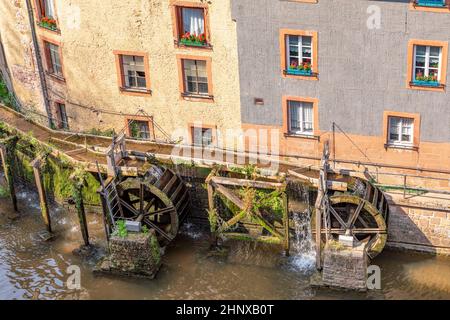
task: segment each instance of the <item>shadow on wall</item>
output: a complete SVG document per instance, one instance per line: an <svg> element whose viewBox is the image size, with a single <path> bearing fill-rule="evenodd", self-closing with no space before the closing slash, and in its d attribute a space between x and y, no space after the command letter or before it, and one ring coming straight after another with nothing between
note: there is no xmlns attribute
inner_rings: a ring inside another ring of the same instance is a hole
<svg viewBox="0 0 450 320"><path fill-rule="evenodd" d="M424 208L419 205L411 203L411 205L399 204L393 204L394 200L392 195L386 194L387 199L390 203L390 212L388 224L388 246L394 248L415 250L434 254L441 253L450 253L450 224L448 223L450 214L443 209L436 209ZM413 197L406 200L410 201Z"/></svg>

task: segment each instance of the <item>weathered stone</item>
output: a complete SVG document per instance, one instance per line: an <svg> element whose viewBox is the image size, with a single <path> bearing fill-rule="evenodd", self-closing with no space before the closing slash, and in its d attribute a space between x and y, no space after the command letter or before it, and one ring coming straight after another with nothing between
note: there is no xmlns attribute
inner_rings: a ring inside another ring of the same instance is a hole
<svg viewBox="0 0 450 320"><path fill-rule="evenodd" d="M153 229L148 234L140 233L130 233L124 238L117 236L111 236L109 245L110 255L98 264L96 273L108 273L127 276L131 276L151 278L155 277L161 265L161 255L160 248Z"/></svg>
<svg viewBox="0 0 450 320"><path fill-rule="evenodd" d="M328 245L325 247L324 254L324 264L322 276L323 284L327 286L349 289L360 290L366 290L367 276L367 269L368 261L365 244L361 244L360 246L352 248L346 247L336 247Z"/></svg>

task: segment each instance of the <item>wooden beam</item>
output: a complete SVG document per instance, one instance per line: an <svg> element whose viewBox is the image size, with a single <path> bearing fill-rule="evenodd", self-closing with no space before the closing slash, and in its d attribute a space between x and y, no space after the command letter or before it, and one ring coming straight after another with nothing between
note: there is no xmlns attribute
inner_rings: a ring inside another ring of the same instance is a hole
<svg viewBox="0 0 450 320"><path fill-rule="evenodd" d="M212 181L217 184L226 185L246 187L249 187L261 189L285 189L287 184L275 182L257 181L242 179L231 178L227 178L215 176L211 178Z"/></svg>
<svg viewBox="0 0 450 320"><path fill-rule="evenodd" d="M51 220L49 212L48 205L45 188L42 180L41 167L42 163L42 159L39 155L35 160L32 161L31 166L32 166L36 185L38 192L40 203L42 217L45 224L48 232L52 232L51 224Z"/></svg>
<svg viewBox="0 0 450 320"><path fill-rule="evenodd" d="M332 180L327 180L327 188L331 190L340 191L347 191L348 189L348 184L345 182L336 181ZM313 186L318 188L319 186L319 179L307 176L292 170L288 170L288 173L293 176L303 180L307 181L313 185Z"/></svg>
<svg viewBox="0 0 450 320"><path fill-rule="evenodd" d="M213 180L212 183L215 188L219 192L231 201L242 210L247 210L247 209L243 201L236 195L233 192L222 185L218 185ZM282 239L284 238L284 235L277 230L270 222L266 221L259 210L254 210L253 218L255 218L261 226L274 235ZM241 214L234 217L232 220L237 219L238 221L245 216Z"/></svg>
<svg viewBox="0 0 450 320"><path fill-rule="evenodd" d="M15 212L18 212L17 198L16 195L14 183L14 177L11 168L12 163L8 163L12 161L9 158L8 153L12 152L12 150L7 150L7 146L2 144L0 144L0 156L2 163L4 171L5 178L8 186L8 189L13 206Z"/></svg>

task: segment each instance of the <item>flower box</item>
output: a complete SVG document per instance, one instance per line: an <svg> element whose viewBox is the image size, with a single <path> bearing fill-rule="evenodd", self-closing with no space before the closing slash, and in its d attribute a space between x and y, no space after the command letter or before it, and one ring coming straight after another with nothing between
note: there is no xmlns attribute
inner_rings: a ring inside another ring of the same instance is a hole
<svg viewBox="0 0 450 320"><path fill-rule="evenodd" d="M188 46L194 46L203 47L207 45L207 43L196 40L193 41L189 39L184 39L183 37L180 41L181 44Z"/></svg>
<svg viewBox="0 0 450 320"><path fill-rule="evenodd" d="M306 69L308 70L303 69L299 69L289 68L286 72L287 74L292 75L309 76L313 75L312 74L311 69Z"/></svg>
<svg viewBox="0 0 450 320"><path fill-rule="evenodd" d="M53 31L57 31L58 30L56 20L51 18L45 17L43 17L39 23L39 26Z"/></svg>
<svg viewBox="0 0 450 320"><path fill-rule="evenodd" d="M445 7L446 5L446 1L444 0L418 0L416 1L417 5L421 6L434 7Z"/></svg>
<svg viewBox="0 0 450 320"><path fill-rule="evenodd" d="M436 87L440 86L440 83L436 81L429 81L417 80L412 81L413 85L420 86Z"/></svg>

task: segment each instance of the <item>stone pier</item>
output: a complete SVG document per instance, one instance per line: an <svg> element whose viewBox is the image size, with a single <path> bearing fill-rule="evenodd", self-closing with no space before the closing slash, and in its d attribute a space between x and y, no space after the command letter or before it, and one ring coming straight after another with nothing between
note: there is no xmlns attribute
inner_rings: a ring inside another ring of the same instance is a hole
<svg viewBox="0 0 450 320"><path fill-rule="evenodd" d="M368 258L366 252L366 245L364 244L354 247L348 247L336 242L337 243L327 244L324 251L324 261L322 277L323 285L333 287L357 290L367 290L367 276Z"/></svg>

